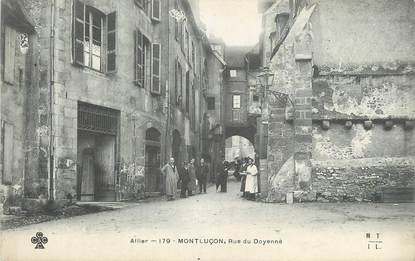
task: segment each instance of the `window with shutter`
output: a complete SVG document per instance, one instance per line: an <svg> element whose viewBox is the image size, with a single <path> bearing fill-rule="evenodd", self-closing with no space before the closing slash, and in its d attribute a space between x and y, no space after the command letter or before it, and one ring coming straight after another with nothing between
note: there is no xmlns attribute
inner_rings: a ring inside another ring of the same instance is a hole
<svg viewBox="0 0 415 261"><path fill-rule="evenodd" d="M161 56L161 51L160 44L156 43L155 42L152 46L152 92L155 93L160 94L160 58L161 60L160 54Z"/></svg>
<svg viewBox="0 0 415 261"><path fill-rule="evenodd" d="M76 0L74 1L73 10L73 15L74 13L73 20L73 58L74 64L80 65L83 66L84 64L84 43L85 31L84 33L85 25L85 4L80 1Z"/></svg>
<svg viewBox="0 0 415 261"><path fill-rule="evenodd" d="M152 0L152 19L156 21L160 21L160 0Z"/></svg>
<svg viewBox="0 0 415 261"><path fill-rule="evenodd" d="M88 67L101 72L112 73L116 71L116 13L114 12L106 15L96 8L89 6L78 0L74 0L73 11L73 46L73 63L77 65Z"/></svg>
<svg viewBox="0 0 415 261"><path fill-rule="evenodd" d="M144 87L144 62L143 41L143 37L142 33L138 30L136 30L135 39L136 37L135 44L135 56L136 54L135 61L135 83L140 87Z"/></svg>
<svg viewBox="0 0 415 261"><path fill-rule="evenodd" d="M112 73L116 71L116 12L111 12L113 13L108 14L107 19L107 73Z"/></svg>
<svg viewBox="0 0 415 261"><path fill-rule="evenodd" d="M4 78L3 76L4 81L13 84L15 79L15 60L16 44L17 32L12 28L8 26L5 26L5 35L4 56Z"/></svg>

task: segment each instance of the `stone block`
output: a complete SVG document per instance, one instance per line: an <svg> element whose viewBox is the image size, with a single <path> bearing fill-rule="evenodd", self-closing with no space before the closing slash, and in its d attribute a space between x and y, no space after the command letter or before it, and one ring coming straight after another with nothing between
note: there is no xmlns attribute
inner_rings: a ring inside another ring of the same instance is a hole
<svg viewBox="0 0 415 261"><path fill-rule="evenodd" d="M384 123L384 129L387 130L393 129L391 128L395 125L394 124L392 120L386 120Z"/></svg>
<svg viewBox="0 0 415 261"><path fill-rule="evenodd" d="M324 130L328 130L330 127L330 121L328 120L323 120L321 124L322 129Z"/></svg>
<svg viewBox="0 0 415 261"><path fill-rule="evenodd" d="M364 129L369 130L373 127L373 122L370 120L366 120L366 122L365 120L363 124L364 128Z"/></svg>
<svg viewBox="0 0 415 261"><path fill-rule="evenodd" d="M347 129L350 130L353 126L353 122L351 121L346 121L344 126L346 130Z"/></svg>
<svg viewBox="0 0 415 261"><path fill-rule="evenodd" d="M415 126L415 120L408 120L406 121L405 122L405 129L410 130L414 128Z"/></svg>

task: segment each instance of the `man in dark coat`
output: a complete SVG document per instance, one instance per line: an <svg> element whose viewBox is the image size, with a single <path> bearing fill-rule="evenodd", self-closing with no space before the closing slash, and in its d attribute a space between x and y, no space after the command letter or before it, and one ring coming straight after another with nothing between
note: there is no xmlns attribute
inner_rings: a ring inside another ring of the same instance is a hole
<svg viewBox="0 0 415 261"><path fill-rule="evenodd" d="M187 192L191 193L188 188L188 185L190 181L189 168L189 166L187 162L184 162L182 171L179 173L181 184L181 190L180 197L182 198L186 198L186 196Z"/></svg>
<svg viewBox="0 0 415 261"><path fill-rule="evenodd" d="M218 174L216 182L216 192L218 189L220 185L221 188L221 192L227 192L227 184L228 174L229 164L227 161L223 161L223 162L218 164L217 168L218 172Z"/></svg>
<svg viewBox="0 0 415 261"><path fill-rule="evenodd" d="M203 193L206 193L207 179L209 172L209 168L207 164L205 163L204 158L201 158L200 163L201 164L197 167L197 171L196 175L198 180L199 188L199 193L201 194L203 190Z"/></svg>

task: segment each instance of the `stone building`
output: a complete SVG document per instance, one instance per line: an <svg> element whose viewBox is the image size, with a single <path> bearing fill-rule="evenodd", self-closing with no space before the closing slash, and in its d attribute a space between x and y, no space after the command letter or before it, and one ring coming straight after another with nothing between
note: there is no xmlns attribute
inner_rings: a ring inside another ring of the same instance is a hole
<svg viewBox="0 0 415 261"><path fill-rule="evenodd" d="M415 2L410 0L400 1L347 1L315 0L296 1L269 1L264 16L266 21L262 38L263 53L270 54L270 60L263 60L263 65L269 65L275 78L268 94L269 114L267 157L267 193L269 201L283 201L287 193L294 193L295 200L340 201L413 201L415 184L415 130L415 85ZM274 26L270 26L270 21L274 21Z"/></svg>
<svg viewBox="0 0 415 261"><path fill-rule="evenodd" d="M27 199L47 198L56 200L105 201L116 201L163 193L163 182L159 167L167 162L171 154L179 164L193 157L201 158L203 151L215 155L224 149L217 145L212 151L206 142L212 126L205 122L213 117L207 116L207 94L221 89L222 64L213 53L203 29L198 24L199 18L195 16L188 0L151 1L131 0L125 1L99 0L48 1L18 0L2 0L1 47L2 52L1 111L2 133L1 152L2 184L8 186L19 185ZM221 117L214 120L220 125ZM192 1L194 8L199 6Z"/></svg>

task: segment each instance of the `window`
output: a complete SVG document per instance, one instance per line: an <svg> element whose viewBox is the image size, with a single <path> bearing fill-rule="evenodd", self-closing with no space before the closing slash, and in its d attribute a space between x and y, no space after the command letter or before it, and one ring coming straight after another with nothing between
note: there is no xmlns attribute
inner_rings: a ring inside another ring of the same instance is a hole
<svg viewBox="0 0 415 261"><path fill-rule="evenodd" d="M277 29L277 39L279 39L283 36L283 32L288 23L289 18L289 14L287 13L281 13L276 15L275 21Z"/></svg>
<svg viewBox="0 0 415 261"><path fill-rule="evenodd" d="M3 77L4 81L13 84L15 79L15 57L17 33L14 29L8 26L4 27L5 34L4 51L4 75Z"/></svg>
<svg viewBox="0 0 415 261"><path fill-rule="evenodd" d="M215 110L215 97L208 97L207 100L207 109L210 110Z"/></svg>
<svg viewBox="0 0 415 261"><path fill-rule="evenodd" d="M237 77L237 71L235 70L230 70L230 77Z"/></svg>
<svg viewBox="0 0 415 261"><path fill-rule="evenodd" d="M136 5L143 10L146 15L149 16L150 14L150 10L152 13L151 7L153 6L150 6L151 2L151 0L134 0Z"/></svg>
<svg viewBox="0 0 415 261"><path fill-rule="evenodd" d="M156 21L160 21L160 0L152 0L152 19Z"/></svg>
<svg viewBox="0 0 415 261"><path fill-rule="evenodd" d="M231 108L236 109L240 109L241 107L241 96L239 95L233 95L233 101L232 103L233 107Z"/></svg>
<svg viewBox="0 0 415 261"><path fill-rule="evenodd" d="M259 96L257 95L253 95L253 101L255 102L259 102Z"/></svg>
<svg viewBox="0 0 415 261"><path fill-rule="evenodd" d="M160 67L161 51L160 44L154 43L152 46L152 72L152 92L160 94Z"/></svg>
<svg viewBox="0 0 415 261"><path fill-rule="evenodd" d="M73 60L75 64L91 68L98 71L110 73L116 71L116 12L111 13L106 16L100 11L92 7L86 5L80 1L75 0L74 5L73 38ZM106 45L106 49L103 47Z"/></svg>
<svg viewBox="0 0 415 261"><path fill-rule="evenodd" d="M103 41L102 36L103 24L104 16L100 12L95 9L91 8L87 6L85 16L85 27L84 50L84 65L92 68L96 70L101 71L101 61L102 45Z"/></svg>
<svg viewBox="0 0 415 261"><path fill-rule="evenodd" d="M150 62L151 58L150 41L142 34L140 30L136 30L135 51L135 82L137 86L144 88L147 86L150 86L150 79L149 81L151 71Z"/></svg>

